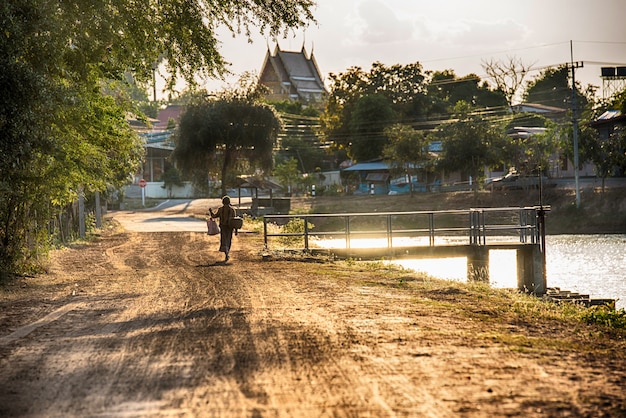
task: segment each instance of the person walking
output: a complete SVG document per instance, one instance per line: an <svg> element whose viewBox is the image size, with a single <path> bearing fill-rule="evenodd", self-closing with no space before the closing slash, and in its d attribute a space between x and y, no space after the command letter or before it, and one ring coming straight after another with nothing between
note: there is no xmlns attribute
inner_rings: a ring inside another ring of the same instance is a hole
<svg viewBox="0 0 626 418"><path fill-rule="evenodd" d="M209 208L209 213L212 218L219 218L220 232L220 246L219 251L225 253L224 263L229 260L229 254L231 246L233 231L237 235L237 230L233 229L229 224L229 220L236 216L236 210L230 205L230 196L224 196L222 199L222 205L215 213L212 208Z"/></svg>

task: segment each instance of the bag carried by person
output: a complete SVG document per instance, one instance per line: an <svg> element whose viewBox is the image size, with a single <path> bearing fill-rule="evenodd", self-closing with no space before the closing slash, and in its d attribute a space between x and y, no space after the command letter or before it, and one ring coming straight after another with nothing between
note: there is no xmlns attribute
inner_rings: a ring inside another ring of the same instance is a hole
<svg viewBox="0 0 626 418"><path fill-rule="evenodd" d="M207 221L208 235L216 235L220 233L220 229L218 225L214 219L210 217Z"/></svg>
<svg viewBox="0 0 626 418"><path fill-rule="evenodd" d="M233 229L241 229L243 224L243 218L239 216L235 216L231 218L230 218L228 222L229 227Z"/></svg>

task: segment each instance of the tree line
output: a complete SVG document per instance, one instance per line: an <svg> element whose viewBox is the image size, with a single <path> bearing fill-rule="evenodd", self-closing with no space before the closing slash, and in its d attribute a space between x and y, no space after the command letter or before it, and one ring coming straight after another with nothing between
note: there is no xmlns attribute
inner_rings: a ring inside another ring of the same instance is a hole
<svg viewBox="0 0 626 418"><path fill-rule="evenodd" d="M354 66L343 73L330 75L330 93L324 103L310 104L289 101L269 103L263 102L263 88L254 77L246 77L239 89L216 95L200 95L183 115L177 133L174 160L187 176L199 175L196 180L201 184L210 171L222 180L222 194L228 186L235 187L235 176L240 173L256 173L263 176L273 172L291 192L292 186L309 187L321 178L321 169L336 169L339 163L346 160L357 162L381 159L388 161L393 174L422 178L427 183L446 172L460 172L465 179L473 178L477 188L487 166L496 171L510 167L522 174L548 174L550 159L557 151L572 161L572 93L567 66L546 69L534 79L527 81L521 95L522 101L563 109L558 118L548 119L536 114L513 111L512 98L519 93L528 69L513 58L505 63L485 62L485 71L497 81L492 85L473 74L459 78L452 70L424 71L419 63L387 66L376 61L368 72ZM601 139L589 124L603 109L624 107L623 92L604 104L596 101L593 87L576 86L575 95L582 111L576 115L580 120L580 161L594 161L601 177L625 171L626 165L624 154L624 131L618 131L608 139ZM543 128L528 137L508 135L514 127ZM434 155L430 148L433 143L441 144L441 151Z"/></svg>
<svg viewBox="0 0 626 418"><path fill-rule="evenodd" d="M141 113L122 86L130 83L145 91L155 72L164 67L168 87L172 88L181 77L191 86L197 85L198 77L215 77L225 74L227 64L220 52L215 29L226 26L234 34L249 36L252 30L259 30L271 37L284 35L288 30L303 27L314 21L311 0L290 0L260 3L244 1L216 2L205 0L134 1L118 0L93 1L13 0L0 3L0 161L0 273L25 273L38 267L38 261L59 241L74 233L75 200L81 195L92 205L94 193L113 192L128 182L143 158L142 142L126 121L128 113Z"/></svg>

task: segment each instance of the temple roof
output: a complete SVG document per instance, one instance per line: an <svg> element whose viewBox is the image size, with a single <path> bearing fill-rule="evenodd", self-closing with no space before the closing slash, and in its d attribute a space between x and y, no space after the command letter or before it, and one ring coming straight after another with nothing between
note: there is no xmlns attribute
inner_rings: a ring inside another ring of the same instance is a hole
<svg viewBox="0 0 626 418"><path fill-rule="evenodd" d="M303 46L300 52L288 51L284 51L277 45L273 53L268 49L263 66L261 70L260 83L269 87L273 95L283 95L292 99L302 99L307 101L313 98L320 98L326 91L320 72L312 52L308 56Z"/></svg>

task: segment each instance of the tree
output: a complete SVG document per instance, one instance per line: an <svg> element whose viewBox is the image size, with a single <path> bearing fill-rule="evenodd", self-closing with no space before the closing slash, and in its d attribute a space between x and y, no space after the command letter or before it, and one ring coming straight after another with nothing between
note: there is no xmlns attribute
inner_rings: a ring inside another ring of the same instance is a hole
<svg viewBox="0 0 626 418"><path fill-rule="evenodd" d="M286 100L278 102L270 102L278 111L284 124L284 129L279 138L279 148L275 155L275 162L279 163L288 159L293 158L297 160L302 171L306 173L313 172L316 168L325 165L326 159L326 154L324 148L316 132L319 128L319 110L313 107L303 107L302 103Z"/></svg>
<svg viewBox="0 0 626 418"><path fill-rule="evenodd" d="M366 159L379 157L386 140L380 136L385 127L397 120L407 122L426 118L428 107L426 92L425 76L419 63L404 65L395 65L388 67L376 61L367 73L359 67L351 67L346 72L338 74L330 74L331 90L323 113L320 119L322 136L326 142L332 143L335 149L344 150L353 158ZM380 139L373 150L366 148L375 142L367 142L373 138L366 137L366 142L361 142L355 135L365 132L369 134L368 130L372 131ZM375 118L368 128L363 117L368 114ZM382 115L376 115L369 112L377 106L386 113Z"/></svg>
<svg viewBox="0 0 626 418"><path fill-rule="evenodd" d="M431 159L428 148L429 146L429 139L423 131L417 131L408 126L396 124L386 129L385 133L389 139L389 143L385 147L383 151L384 159L388 161L393 173L402 174L406 174L409 180L410 194L413 195L413 183L412 178L417 176L419 172L427 172L430 168Z"/></svg>
<svg viewBox="0 0 626 418"><path fill-rule="evenodd" d="M509 57L507 62L501 62L492 60L483 62L482 66L486 73L494 82L496 86L504 95L509 106L512 106L514 98L523 85L524 80L531 67L524 64L521 60L514 57Z"/></svg>
<svg viewBox="0 0 626 418"><path fill-rule="evenodd" d="M537 77L529 82L523 96L525 101L529 103L534 103L561 108L565 108L571 100L571 89L569 85L569 71L567 65L563 65L556 68L549 68L545 70Z"/></svg>
<svg viewBox="0 0 626 418"><path fill-rule="evenodd" d="M81 189L91 193L124 183L134 169L142 150L137 136L129 129L124 117L131 109L121 96L105 98L108 81L125 81L130 70L134 81L140 87L152 81L153 65L162 57L169 77L168 86L173 87L180 76L193 86L197 75L216 76L226 72L226 64L219 51L219 43L215 35L217 26L226 26L233 32L249 36L253 25L274 37L291 28L303 27L312 17L310 0L290 0L260 4L238 0L231 2L211 2L206 0L136 1L111 0L95 2L88 0L65 2L30 0L13 0L0 2L0 92L0 128L2 132L0 143L0 271L15 271L27 261L44 252L54 225L50 224L60 210L68 206Z"/></svg>
<svg viewBox="0 0 626 418"><path fill-rule="evenodd" d="M350 121L350 145L349 156L356 161L364 161L379 158L387 142L387 138L383 131L394 122L395 115L386 97L380 94L372 94L361 97L356 103Z"/></svg>
<svg viewBox="0 0 626 418"><path fill-rule="evenodd" d="M556 68L549 68L543 71L540 75L529 82L523 97L526 102L530 103L534 103L561 108L570 108L572 103L572 91L569 79L570 75L570 70L567 65L562 65ZM576 93L578 109L583 109L588 105L589 101L588 94L581 93L581 86L577 84Z"/></svg>
<svg viewBox="0 0 626 418"><path fill-rule="evenodd" d="M244 92L230 92L217 99L212 99L205 96L198 99L196 103L189 105L181 116L175 139L176 144L172 157L184 174L189 175L198 170L207 172L213 168L220 172L222 183L222 194L225 195L231 171L236 165L244 162L257 165L261 170L271 170L273 148L282 125L279 117L273 107L258 102L259 93L247 86Z"/></svg>
<svg viewBox="0 0 626 418"><path fill-rule="evenodd" d="M507 101L503 94L500 90L492 90L486 81L481 81L477 75L472 74L462 77L457 77L453 70L447 70L432 72L428 84L428 99L433 104L429 112L430 115L447 115L453 111L454 107L460 100L470 104L476 108L486 108L490 110L496 109L496 113L503 114L508 111Z"/></svg>
<svg viewBox="0 0 626 418"><path fill-rule="evenodd" d="M454 109L458 120L449 124L442 126L436 134L443 141L443 151L437 167L450 171L460 171L464 177L470 176L474 179L473 187L476 192L478 189L479 180L484 176L484 167L498 164L500 159L496 151L502 146L503 134L490 123L478 115L470 113L471 108L467 103L459 102Z"/></svg>
<svg viewBox="0 0 626 418"><path fill-rule="evenodd" d="M290 158L278 164L275 169L274 172L279 181L286 187L289 193L293 192L293 186L297 181L300 177L300 172L297 167L299 162L294 158Z"/></svg>
<svg viewBox="0 0 626 418"><path fill-rule="evenodd" d="M164 183L162 187L166 189L168 193L168 197L171 197L172 193L172 190L174 186L180 187L184 185L179 173L175 166L170 165L161 176L161 181Z"/></svg>
<svg viewBox="0 0 626 418"><path fill-rule="evenodd" d="M592 129L593 133L590 141L587 147L589 154L589 159L593 162L596 167L597 174L602 180L602 190L604 191L606 178L615 175L616 172L626 173L626 128L622 127L611 132L607 138L600 138L596 130Z"/></svg>

